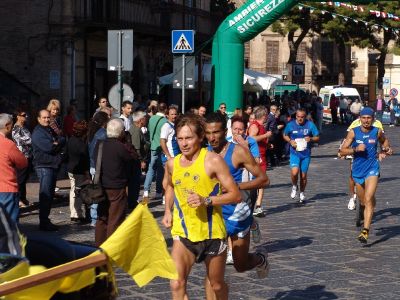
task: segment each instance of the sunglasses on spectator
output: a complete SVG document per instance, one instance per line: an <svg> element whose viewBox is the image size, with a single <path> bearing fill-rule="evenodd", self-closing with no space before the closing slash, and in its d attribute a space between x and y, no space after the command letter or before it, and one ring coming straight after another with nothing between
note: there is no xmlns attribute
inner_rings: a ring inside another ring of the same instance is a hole
<svg viewBox="0 0 400 300"><path fill-rule="evenodd" d="M226 109L226 106L222 106L219 108L223 109Z"/></svg>

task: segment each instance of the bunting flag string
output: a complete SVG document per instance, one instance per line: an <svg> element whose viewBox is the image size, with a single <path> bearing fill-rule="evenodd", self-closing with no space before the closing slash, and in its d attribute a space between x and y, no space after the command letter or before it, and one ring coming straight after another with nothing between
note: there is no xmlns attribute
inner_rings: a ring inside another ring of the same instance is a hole
<svg viewBox="0 0 400 300"><path fill-rule="evenodd" d="M385 25L369 23L369 22L362 20L358 20L351 17L324 10L300 3L298 5L299 10L305 8L309 9L310 13L314 13L315 10L320 10L322 14L330 14L333 18L340 17L346 22L350 20L355 23L360 23L366 26L370 26L374 29L379 30L380 27L386 31L390 29L399 37L400 32L400 28L385 26ZM339 2L320 2L323 4L327 4L331 6L341 7L345 7L353 9L354 11L358 11L362 12L365 11L363 7ZM392 14L386 13L370 10L370 13L375 16L383 18L383 17L388 18L395 20L400 20L400 18Z"/></svg>
<svg viewBox="0 0 400 300"><path fill-rule="evenodd" d="M365 10L362 6L354 5L346 3L338 2L321 2L321 4L327 4L328 6L343 7L354 10L355 11L364 12ZM395 15L391 13L381 12L382 11L369 10L369 12L372 16L373 15L378 18L388 19L392 19L396 21L400 21L400 17Z"/></svg>

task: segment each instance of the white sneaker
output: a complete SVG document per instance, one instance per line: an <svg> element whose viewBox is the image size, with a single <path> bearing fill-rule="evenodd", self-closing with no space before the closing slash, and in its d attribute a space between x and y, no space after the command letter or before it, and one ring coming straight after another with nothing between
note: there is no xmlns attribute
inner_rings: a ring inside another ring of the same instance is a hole
<svg viewBox="0 0 400 300"><path fill-rule="evenodd" d="M234 263L232 253L233 252L229 249L228 248L227 254L226 265L233 265Z"/></svg>
<svg viewBox="0 0 400 300"><path fill-rule="evenodd" d="M261 207L257 207L254 209L253 216L258 217L264 217L265 215L263 209Z"/></svg>
<svg viewBox="0 0 400 300"><path fill-rule="evenodd" d="M292 188L291 195L290 195L292 199L295 199L297 194L297 186L292 186Z"/></svg>
<svg viewBox="0 0 400 300"><path fill-rule="evenodd" d="M350 210L354 210L356 206L355 200L356 201L355 197L353 197L355 196L351 197L348 203L348 209Z"/></svg>
<svg viewBox="0 0 400 300"><path fill-rule="evenodd" d="M264 252L258 252L256 253L257 255L262 257L263 258L263 262L259 265L256 268L257 275L259 279L262 279L267 277L269 272L270 266L270 265L268 261L268 255L266 251Z"/></svg>
<svg viewBox="0 0 400 300"><path fill-rule="evenodd" d="M299 203L303 203L305 201L306 197L304 193L305 192L300 192L299 199Z"/></svg>

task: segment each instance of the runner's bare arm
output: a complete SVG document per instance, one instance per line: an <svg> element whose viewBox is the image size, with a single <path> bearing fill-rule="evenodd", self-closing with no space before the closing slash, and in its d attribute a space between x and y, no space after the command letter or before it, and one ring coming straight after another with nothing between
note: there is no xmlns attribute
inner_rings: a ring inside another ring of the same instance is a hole
<svg viewBox="0 0 400 300"><path fill-rule="evenodd" d="M350 130L347 135L341 147L339 152L341 156L352 155L353 155L355 151L354 149L350 147L354 139L355 135L353 130Z"/></svg>
<svg viewBox="0 0 400 300"><path fill-rule="evenodd" d="M168 150L167 144L167 140L163 138L160 138L160 145L162 149L163 152L169 161L170 157L171 159L171 156Z"/></svg>
<svg viewBox="0 0 400 300"><path fill-rule="evenodd" d="M258 142L263 140L269 137L271 135L267 133L266 133L262 135L257 135L259 134L259 130L257 126L255 124L251 124L248 130L248 135L252 137Z"/></svg>
<svg viewBox="0 0 400 300"><path fill-rule="evenodd" d="M381 145L382 152L386 153L384 154L387 155L392 155L393 153L393 151L390 145L390 143L381 129L379 129L378 135L378 139Z"/></svg>
<svg viewBox="0 0 400 300"><path fill-rule="evenodd" d="M297 147L297 143L293 140L291 140L289 136L285 134L283 134L283 139L287 142L294 148L296 148Z"/></svg>
<svg viewBox="0 0 400 300"><path fill-rule="evenodd" d="M164 174L163 185L165 189L165 207L164 216L162 221L163 225L167 228L170 228L172 225L172 213L171 213L173 205L174 190L172 181L173 161L172 159L167 161L166 166L165 172Z"/></svg>
<svg viewBox="0 0 400 300"><path fill-rule="evenodd" d="M235 149L235 155L238 155L238 160L242 162L245 169L251 173L255 177L252 181L244 182L238 184L239 189L248 190L261 188L265 188L269 183L269 179L265 172L262 170L251 154L249 150L239 145Z"/></svg>
<svg viewBox="0 0 400 300"><path fill-rule="evenodd" d="M216 196L210 197L213 205L220 205L238 203L241 201L241 196L240 192L229 171L229 169L222 157L214 153L208 152L206 157L205 164L206 172L210 177L215 178L219 181L226 191L226 193Z"/></svg>

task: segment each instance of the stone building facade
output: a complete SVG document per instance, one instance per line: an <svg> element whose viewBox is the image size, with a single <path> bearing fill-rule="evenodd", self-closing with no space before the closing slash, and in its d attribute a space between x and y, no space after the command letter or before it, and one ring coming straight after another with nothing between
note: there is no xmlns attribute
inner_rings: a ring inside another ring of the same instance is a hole
<svg viewBox="0 0 400 300"><path fill-rule="evenodd" d="M126 29L133 29L134 37L134 57L133 72L123 72L124 82L130 85L135 93L148 97L158 93L157 77L172 72L171 29L196 29L196 44L200 44L209 39L222 19L222 15L211 12L211 0L96 0L44 1L2 0L0 4L1 17L0 22L0 71L10 75L9 80L23 87L24 93L12 90L13 100L2 99L10 106L15 106L21 102L27 102L36 108L44 106L50 98L59 98L65 108L73 99L77 99L79 112L88 117L97 105L96 97L107 95L110 88L117 83L117 74L107 70L107 30Z"/></svg>

